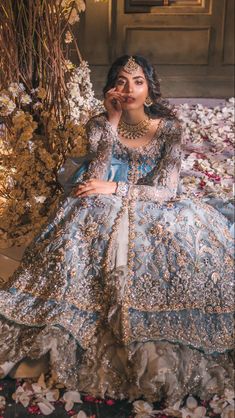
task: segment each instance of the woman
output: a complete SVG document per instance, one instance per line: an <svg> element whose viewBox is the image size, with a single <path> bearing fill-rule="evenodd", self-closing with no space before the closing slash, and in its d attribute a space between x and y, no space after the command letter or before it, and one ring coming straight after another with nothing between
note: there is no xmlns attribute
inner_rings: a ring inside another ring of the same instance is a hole
<svg viewBox="0 0 235 418"><path fill-rule="evenodd" d="M52 369L65 384L96 396L108 395L115 398L136 398L143 396L150 401L164 399L170 404L190 393L206 398L214 393L223 394L225 387L232 387L232 315L233 305L232 282L233 278L232 243L227 220L213 208L195 199L179 198L178 187L181 158L181 129L178 120L161 102L159 83L152 66L142 57L124 55L111 66L104 91L106 112L88 121L87 129L91 155L95 155L88 164L84 163L73 177L74 191L64 199L54 217L26 251L21 266L0 293L0 360L2 375L6 375L16 362L26 357L37 359L49 351Z"/></svg>

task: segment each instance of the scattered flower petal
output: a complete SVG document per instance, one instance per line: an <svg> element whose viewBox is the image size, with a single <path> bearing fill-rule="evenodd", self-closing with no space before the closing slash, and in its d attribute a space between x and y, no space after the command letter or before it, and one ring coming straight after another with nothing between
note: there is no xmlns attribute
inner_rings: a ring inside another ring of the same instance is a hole
<svg viewBox="0 0 235 418"><path fill-rule="evenodd" d="M55 409L55 407L53 405L46 401L46 399L42 401L37 404L39 408L42 413L42 414L46 415L50 415Z"/></svg>
<svg viewBox="0 0 235 418"><path fill-rule="evenodd" d="M0 410L5 408L6 404L6 398L4 396L0 396Z"/></svg>

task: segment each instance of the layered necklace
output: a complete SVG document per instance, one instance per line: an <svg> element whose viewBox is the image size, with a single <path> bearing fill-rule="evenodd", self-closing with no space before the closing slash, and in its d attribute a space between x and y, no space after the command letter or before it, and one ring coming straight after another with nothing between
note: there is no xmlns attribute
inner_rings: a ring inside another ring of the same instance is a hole
<svg viewBox="0 0 235 418"><path fill-rule="evenodd" d="M135 125L124 122L122 119L119 123L118 128L118 133L122 136L127 139L137 139L144 136L147 132L149 128L151 122L151 118L147 117Z"/></svg>

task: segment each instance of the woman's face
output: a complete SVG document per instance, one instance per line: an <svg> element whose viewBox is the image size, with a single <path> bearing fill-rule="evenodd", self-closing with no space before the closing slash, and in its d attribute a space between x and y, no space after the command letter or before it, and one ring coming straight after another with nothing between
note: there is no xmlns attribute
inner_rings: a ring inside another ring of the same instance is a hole
<svg viewBox="0 0 235 418"><path fill-rule="evenodd" d="M115 86L118 92L126 93L127 95L124 102L122 105L123 110L136 109L142 107L148 95L148 84L142 69L139 65L138 68L131 74L122 69L119 71L117 79Z"/></svg>

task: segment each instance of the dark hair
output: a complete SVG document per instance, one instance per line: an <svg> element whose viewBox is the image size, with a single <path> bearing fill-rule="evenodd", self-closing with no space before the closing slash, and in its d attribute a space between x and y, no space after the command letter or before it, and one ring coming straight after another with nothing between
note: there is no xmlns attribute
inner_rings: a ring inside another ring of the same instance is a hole
<svg viewBox="0 0 235 418"><path fill-rule="evenodd" d="M153 103L150 107L145 106L145 113L154 118L159 117L167 117L172 119L176 117L173 112L169 107L169 102L162 98L160 87L160 82L156 72L153 66L149 63L147 59L139 55L132 55L135 61L142 69L147 80L148 86L149 95ZM118 75L119 72L122 68L127 62L131 56L129 55L123 55L113 62L107 76L107 80L105 85L103 89L103 94L105 95L107 91L115 86Z"/></svg>

